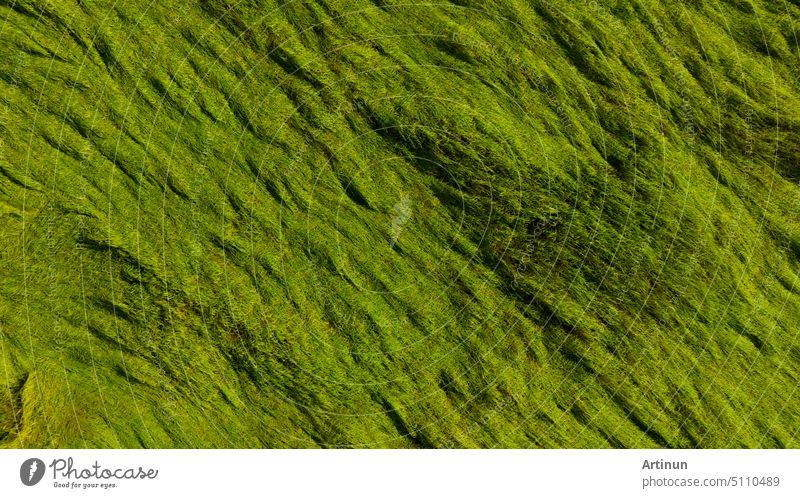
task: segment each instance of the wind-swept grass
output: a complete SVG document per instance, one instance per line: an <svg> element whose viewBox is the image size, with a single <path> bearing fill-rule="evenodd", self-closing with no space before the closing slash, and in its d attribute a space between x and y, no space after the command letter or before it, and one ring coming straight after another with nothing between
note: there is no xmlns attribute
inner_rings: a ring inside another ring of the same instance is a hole
<svg viewBox="0 0 800 498"><path fill-rule="evenodd" d="M0 3L0 256L0 445L10 447L651 447L796 447L800 417L797 400L800 244L800 89L797 3L732 0L663 6L658 2L487 1L411 5L399 2L202 2L192 3L13 1Z"/></svg>

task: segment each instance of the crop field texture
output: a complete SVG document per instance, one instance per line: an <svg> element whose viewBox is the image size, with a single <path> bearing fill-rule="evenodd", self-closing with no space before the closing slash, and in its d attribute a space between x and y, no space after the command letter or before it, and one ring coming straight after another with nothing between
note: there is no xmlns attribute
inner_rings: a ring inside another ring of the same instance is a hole
<svg viewBox="0 0 800 498"><path fill-rule="evenodd" d="M631 0L460 0L451 2L198 0L193 2L0 0L0 447L189 447L419 447L720 448L800 446L800 7L798 0Z"/></svg>

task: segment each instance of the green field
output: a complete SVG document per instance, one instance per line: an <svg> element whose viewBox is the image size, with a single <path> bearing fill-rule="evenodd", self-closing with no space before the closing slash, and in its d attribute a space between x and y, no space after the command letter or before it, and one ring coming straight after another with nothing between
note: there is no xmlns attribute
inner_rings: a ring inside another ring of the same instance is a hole
<svg viewBox="0 0 800 498"><path fill-rule="evenodd" d="M195 2L0 1L0 447L580 447L799 447L800 439L800 11L798 0L699 0L694 2L526 0L407 3L392 0L289 2L202 0Z"/></svg>

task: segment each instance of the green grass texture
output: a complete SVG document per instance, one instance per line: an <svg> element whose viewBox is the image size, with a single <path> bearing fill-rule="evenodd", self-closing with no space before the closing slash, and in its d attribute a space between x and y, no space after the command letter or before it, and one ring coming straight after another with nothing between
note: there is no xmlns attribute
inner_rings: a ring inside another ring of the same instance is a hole
<svg viewBox="0 0 800 498"><path fill-rule="evenodd" d="M450 2L198 0L193 2L0 0L0 447L282 448L286 447L429 448L778 448L800 446L800 42L800 3L796 0L630 0L458 0Z"/></svg>

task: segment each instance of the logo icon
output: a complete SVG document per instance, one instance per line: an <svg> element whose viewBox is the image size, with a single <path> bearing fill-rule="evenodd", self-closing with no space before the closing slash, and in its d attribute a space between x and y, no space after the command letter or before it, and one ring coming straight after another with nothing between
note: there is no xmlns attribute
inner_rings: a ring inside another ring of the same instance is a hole
<svg viewBox="0 0 800 498"><path fill-rule="evenodd" d="M45 472L45 465L43 461L37 458L31 458L22 463L20 470L20 478L23 484L27 486L33 486L39 483L43 477Z"/></svg>
<svg viewBox="0 0 800 498"><path fill-rule="evenodd" d="M400 235L402 232L404 227L411 217L413 213L412 207L413 202L410 196L407 194L402 197L400 201L395 204L392 211L390 248L394 248Z"/></svg>

